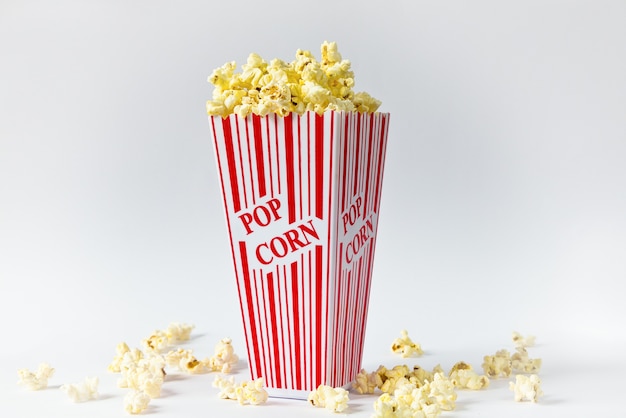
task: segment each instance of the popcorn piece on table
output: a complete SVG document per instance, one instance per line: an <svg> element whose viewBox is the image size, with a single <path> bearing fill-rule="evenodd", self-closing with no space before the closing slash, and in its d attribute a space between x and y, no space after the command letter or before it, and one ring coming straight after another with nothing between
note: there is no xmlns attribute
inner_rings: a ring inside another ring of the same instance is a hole
<svg viewBox="0 0 626 418"><path fill-rule="evenodd" d="M146 352L161 352L173 345L179 342L189 340L191 331L196 326L182 323L173 322L169 324L166 330L156 330L148 337L142 340L142 346Z"/></svg>
<svg viewBox="0 0 626 418"><path fill-rule="evenodd" d="M515 375L515 382L509 382L509 386L510 390L514 391L514 397L516 402L525 401L537 402L539 397L543 395L543 392L541 388L541 381L538 375L534 374L529 376L523 375Z"/></svg>
<svg viewBox="0 0 626 418"><path fill-rule="evenodd" d="M83 402L90 400L97 399L99 395L98 391L98 387L99 381L97 377L87 377L82 383L72 384L65 384L60 387L61 390L65 392L72 401L76 403Z"/></svg>
<svg viewBox="0 0 626 418"><path fill-rule="evenodd" d="M317 407L323 407L334 412L340 413L347 409L348 405L349 397L348 391L342 388L334 388L331 386L325 385L321 385L315 390L310 393L307 399L311 404Z"/></svg>
<svg viewBox="0 0 626 418"><path fill-rule="evenodd" d="M206 366L210 370L225 373L230 373L232 369L237 363L239 359L235 353L232 344L232 340L229 338L224 338L216 344L213 356L208 359Z"/></svg>
<svg viewBox="0 0 626 418"><path fill-rule="evenodd" d="M144 411L148 406L152 397L141 391L133 390L126 395L124 399L124 407L127 412L131 414L138 414Z"/></svg>
<svg viewBox="0 0 626 418"><path fill-rule="evenodd" d="M108 371L115 373L121 373L121 366L124 359L125 354L131 351L129 347L125 342L120 342L116 347L116 354L114 358L111 363L107 366Z"/></svg>
<svg viewBox="0 0 626 418"><path fill-rule="evenodd" d="M449 377L456 387L464 389L464 388L473 390L477 390L485 388L489 386L489 380L487 376L483 375L478 375L473 369L471 365L464 362L457 362L452 368L449 374Z"/></svg>
<svg viewBox="0 0 626 418"><path fill-rule="evenodd" d="M515 351L518 351L511 356L511 366L513 371L524 373L535 373L539 372L542 363L542 359L531 359L526 348L522 347L517 347Z"/></svg>
<svg viewBox="0 0 626 418"><path fill-rule="evenodd" d="M529 347L534 346L535 342L535 336L530 335L524 338L521 334L515 331L512 334L512 340L516 348L525 348Z"/></svg>
<svg viewBox="0 0 626 418"><path fill-rule="evenodd" d="M380 388L382 385L382 380L380 376L376 371L368 373L362 368L357 375L354 382L352 384L352 388L361 394L370 394L374 393L376 388Z"/></svg>
<svg viewBox="0 0 626 418"><path fill-rule="evenodd" d="M422 391L427 395L428 399L433 399L441 410L448 411L454 410L456 406L455 402L457 398L457 394L455 390L455 385L453 381L448 378L442 373L435 373L432 381L427 381L422 387Z"/></svg>
<svg viewBox="0 0 626 418"><path fill-rule="evenodd" d="M198 374L207 372L206 362L198 360L193 354L192 350L179 348L176 350L169 351L165 356L165 360L167 365L178 368L180 370L192 374Z"/></svg>
<svg viewBox="0 0 626 418"><path fill-rule="evenodd" d="M501 376L506 377L510 376L512 369L511 355L507 350L503 349L498 351L493 355L488 355L484 356L482 367L486 375L491 378L496 378Z"/></svg>
<svg viewBox="0 0 626 418"><path fill-rule="evenodd" d="M264 387L264 378L259 378L252 381L245 381L240 384L236 384L234 378L226 379L218 375L214 380L213 386L220 389L218 396L223 399L237 400L241 406L247 403L254 405L259 405L265 403L268 398L268 394Z"/></svg>
<svg viewBox="0 0 626 418"><path fill-rule="evenodd" d="M374 412L373 418L402 417L412 418L416 417L421 418L437 418L441 413L441 409L434 399L429 396L429 390L423 386L418 388L410 384L404 384L396 389L393 395L389 393L383 393L374 403Z"/></svg>
<svg viewBox="0 0 626 418"><path fill-rule="evenodd" d="M55 369L46 363L41 363L38 367L37 371L33 373L27 369L19 369L18 372L19 379L18 384L23 386L30 390L40 390L46 388L48 385L48 380L54 373Z"/></svg>
<svg viewBox="0 0 626 418"><path fill-rule="evenodd" d="M118 386L122 388L129 388L146 394L151 398L156 398L160 397L165 375L163 370L165 363L164 359L159 355L154 355L141 359L136 363L129 363L127 368L122 369L122 376L118 381Z"/></svg>
<svg viewBox="0 0 626 418"><path fill-rule="evenodd" d="M414 342L409 338L407 330L401 330L401 337L394 340L392 344L391 348L394 353L399 354L404 358L421 356L424 353L420 345Z"/></svg>

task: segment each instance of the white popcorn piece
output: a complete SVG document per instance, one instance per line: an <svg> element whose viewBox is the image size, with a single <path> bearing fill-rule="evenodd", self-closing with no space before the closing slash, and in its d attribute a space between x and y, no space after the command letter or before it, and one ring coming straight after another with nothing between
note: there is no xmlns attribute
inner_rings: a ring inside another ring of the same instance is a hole
<svg viewBox="0 0 626 418"><path fill-rule="evenodd" d="M393 394L388 393L384 393L374 402L374 418L401 417L412 418L416 417L421 418L435 418L440 416L442 409L435 400L430 395L431 388L427 386L417 387L409 383L397 387Z"/></svg>
<svg viewBox="0 0 626 418"><path fill-rule="evenodd" d="M268 394L264 387L264 378L259 378L252 381L245 381L240 384L236 384L234 378L226 379L219 375L213 380L213 386L220 389L218 396L223 399L237 400L240 405L250 404L251 405L259 405L265 403L268 398Z"/></svg>
<svg viewBox="0 0 626 418"><path fill-rule="evenodd" d="M340 413L346 410L348 406L349 396L348 391L342 388L333 388L332 386L320 385L317 389L309 394L307 400L313 405L317 407L322 407L334 412Z"/></svg>
<svg viewBox="0 0 626 418"><path fill-rule="evenodd" d="M252 381L247 381L243 382L240 386L236 387L235 391L237 400L242 405L248 403L252 405L258 405L262 404L266 402L268 398L268 392L263 388L264 382L264 378L259 378Z"/></svg>
<svg viewBox="0 0 626 418"><path fill-rule="evenodd" d="M174 323L170 323L165 332L169 345L173 345L177 343L189 340L192 331L196 326L191 324L172 322Z"/></svg>
<svg viewBox="0 0 626 418"><path fill-rule="evenodd" d="M448 411L454 410L456 407L456 403L457 395L454 382L448 378L442 373L435 373L432 382L427 381L422 388L422 391L427 394L428 398L433 400L441 410Z"/></svg>
<svg viewBox="0 0 626 418"><path fill-rule="evenodd" d="M125 354L131 351L129 347L125 342L120 342L116 347L116 355L112 361L107 367L108 371L115 373L121 373L121 366L124 359Z"/></svg>
<svg viewBox="0 0 626 418"><path fill-rule="evenodd" d="M210 370L205 366L208 360L200 361L193 355L193 350L178 348L177 350L173 350L167 353L165 356L166 363L170 366L175 367L180 370L190 374L198 374L206 372Z"/></svg>
<svg viewBox="0 0 626 418"><path fill-rule="evenodd" d="M525 348L529 347L534 346L535 342L535 336L529 335L531 336L524 337L519 333L515 331L512 334L512 340L516 348Z"/></svg>
<svg viewBox="0 0 626 418"><path fill-rule="evenodd" d="M376 388L380 388L382 385L382 380L380 376L376 371L368 373L362 368L352 383L352 388L361 394L373 394Z"/></svg>
<svg viewBox="0 0 626 418"><path fill-rule="evenodd" d="M531 359L526 348L522 347L517 347L515 351L518 351L511 356L511 364L512 370L516 372L527 373L538 373L541 367L542 361L541 359Z"/></svg>
<svg viewBox="0 0 626 418"><path fill-rule="evenodd" d="M541 388L541 381L538 375L534 374L529 376L523 375L515 375L515 382L509 382L509 387L514 393L514 398L516 402L526 401L530 401L534 403L538 401L539 397L543 395L543 392Z"/></svg>
<svg viewBox="0 0 626 418"><path fill-rule="evenodd" d="M449 374L449 378L453 383L455 387L463 389L479 390L488 387L490 382L488 377L484 375L479 375L473 370L472 366L464 362L457 362L452 368Z"/></svg>
<svg viewBox="0 0 626 418"><path fill-rule="evenodd" d="M229 379L225 379L221 376L217 375L213 382L213 386L219 389L218 396L222 399L228 399L235 400L237 399L236 388L237 386L233 376Z"/></svg>
<svg viewBox="0 0 626 418"><path fill-rule="evenodd" d="M190 324L171 322L165 331L161 330L156 330L148 337L142 340L142 346L146 352L154 352L159 353L177 343L189 340L191 332L195 326Z"/></svg>
<svg viewBox="0 0 626 418"><path fill-rule="evenodd" d="M46 363L41 363L38 367L37 372L32 372L27 369L19 369L18 372L19 379L18 384L30 390L38 390L45 389L48 385L48 379L53 376L55 369Z"/></svg>
<svg viewBox="0 0 626 418"><path fill-rule="evenodd" d="M128 367L123 369L121 378L118 381L118 386L122 388L129 388L146 394L151 398L158 398L161 394L161 389L164 381L165 373L163 370L165 362L161 356L153 355L148 357L141 359L135 363L128 363Z"/></svg>
<svg viewBox="0 0 626 418"><path fill-rule="evenodd" d="M127 394L124 398L124 408L128 413L133 414L139 414L145 410L146 410L150 402L151 397L144 392L140 391L133 390Z"/></svg>
<svg viewBox="0 0 626 418"><path fill-rule="evenodd" d="M401 337L394 340L392 344L391 348L394 353L399 354L404 358L421 356L423 354L423 350L419 344L414 342L409 338L407 330L401 330Z"/></svg>
<svg viewBox="0 0 626 418"><path fill-rule="evenodd" d="M99 396L98 389L99 379L96 377L87 377L82 383L70 384L65 384L60 387L61 390L65 392L72 401L76 403L89 401L90 400L97 399Z"/></svg>
<svg viewBox="0 0 626 418"><path fill-rule="evenodd" d="M239 360L238 356L235 354L231 338L222 338L216 345L214 351L214 355L209 358L205 363L206 366L209 370L224 373L230 373Z"/></svg>
<svg viewBox="0 0 626 418"><path fill-rule="evenodd" d="M512 372L512 364L510 352L504 349L503 349L498 351L493 355L485 355L483 358L484 361L482 367L486 375L491 378L505 377L509 377Z"/></svg>

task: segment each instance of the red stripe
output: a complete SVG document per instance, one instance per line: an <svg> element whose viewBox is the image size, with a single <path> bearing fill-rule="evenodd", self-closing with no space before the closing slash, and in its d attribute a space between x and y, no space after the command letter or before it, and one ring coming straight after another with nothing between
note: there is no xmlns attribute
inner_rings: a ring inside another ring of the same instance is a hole
<svg viewBox="0 0 626 418"><path fill-rule="evenodd" d="M233 208L235 213L241 210L240 195L239 190L238 179L235 160L232 132L231 130L230 117L222 119L222 124L225 137L225 148L227 160L229 179L232 192Z"/></svg>
<svg viewBox="0 0 626 418"><path fill-rule="evenodd" d="M308 384L309 390L313 390L313 364L319 361L319 352L313 352L314 339L313 334L314 330L313 323L314 308L313 301L313 293L314 277L312 257L312 251L308 251L308 275L307 275L309 287L309 325L308 329L310 361L306 363L310 368Z"/></svg>
<svg viewBox="0 0 626 418"><path fill-rule="evenodd" d="M280 325L280 335L281 361L283 365L282 370L283 387L287 388L287 377L286 372L287 368L286 355L286 343L284 335L285 334L285 330L283 322L283 305L282 300L286 303L286 299L281 299L281 293L280 289L286 287L281 285L281 278L280 269L277 264L276 269L277 292L276 292L278 296L279 302L277 303L279 311L278 313L279 317Z"/></svg>
<svg viewBox="0 0 626 418"><path fill-rule="evenodd" d="M370 175L372 171L371 162L373 142L374 116L374 114L371 114L370 119L370 129L368 139L367 165L366 171L365 190L364 202L363 215L363 219L367 219L366 218L368 212L369 192L371 190L370 185Z"/></svg>
<svg viewBox="0 0 626 418"><path fill-rule="evenodd" d="M278 322L276 312L276 303L273 273L271 271L267 276L268 291L270 308L271 328L274 358L273 359L274 370L276 377L276 387L281 388L283 387L281 376L281 363L279 345L279 341L283 339L278 334Z"/></svg>
<svg viewBox="0 0 626 418"><path fill-rule="evenodd" d="M307 113L307 166L307 200L308 216L311 217L311 210L312 190L311 183L315 180L315 176L312 176L311 165L311 156L312 152L311 145L311 128L310 113Z"/></svg>
<svg viewBox="0 0 626 418"><path fill-rule="evenodd" d="M241 145L242 141L241 140L239 126L239 119L236 115L232 115L235 121L237 137L237 143L239 155L239 162L242 170L241 173L241 180L240 178L242 188L244 205L246 207L248 206L247 195L247 191L245 185L246 183L244 171L243 156Z"/></svg>
<svg viewBox="0 0 626 418"><path fill-rule="evenodd" d="M301 131L301 117L296 115L297 121L297 149L298 153L297 157L298 167L298 185L299 185L298 189L299 199L295 200L299 203L299 211L300 219L304 218L303 209L303 204L302 181L302 158L301 151L302 153L301 138L302 138Z"/></svg>
<svg viewBox="0 0 626 418"><path fill-rule="evenodd" d="M269 333L267 329L263 327L263 321L259 320L259 326L261 346L261 353L263 376L270 386L273 384L271 369L268 372L268 367L271 367L271 362L268 355L269 353L269 344L268 335ZM257 280L256 274L256 270L253 270L253 280L254 290L256 297L256 304L259 315L263 315L263 319L265 319L265 327L267 327L268 322L267 315L267 310L265 309L266 301L264 292L263 283L261 280ZM261 297L260 299L263 303L263 309L261 309L261 305L259 301L259 290L257 285L260 285L261 293ZM262 273L260 277L263 277Z"/></svg>
<svg viewBox="0 0 626 418"><path fill-rule="evenodd" d="M360 298L363 284L363 272L362 268L363 262L363 258L361 257L358 262L357 271L357 282L355 294L355 305L353 311L352 341L352 352L348 379L353 379L356 375L355 370L357 359L355 355L360 345L360 341L357 340L357 329L363 318L361 311L362 302Z"/></svg>
<svg viewBox="0 0 626 418"><path fill-rule="evenodd" d="M361 112L357 113L356 135L355 140L356 144L354 168L354 180L353 195L357 194L359 175L358 177L359 169L360 153L361 131Z"/></svg>
<svg viewBox="0 0 626 418"><path fill-rule="evenodd" d="M341 180L342 184L341 208L341 212L345 211L346 204L347 172L348 142L349 138L348 131L348 120L349 118L347 113L344 119L344 128L343 161L343 172Z"/></svg>
<svg viewBox="0 0 626 418"><path fill-rule="evenodd" d="M330 320L329 307L331 267L330 259L331 257L331 218L331 211L333 208L333 198L332 187L329 188L327 207L328 213L327 217L328 221L328 235L326 255L326 273L325 271L326 281L325 308L325 326L324 345L328 344L330 332L331 332L329 325ZM335 146L335 112L331 112L329 148L330 152L328 163L328 177L329 181L334 178L334 166L333 162ZM325 383L330 382L332 371L330 367L330 362L327 357L323 366L323 372L322 381ZM320 176L324 181L324 176L320 174ZM329 346L326 352L332 348ZM323 142L323 134L322 139Z"/></svg>
<svg viewBox="0 0 626 418"><path fill-rule="evenodd" d="M252 204L255 206L256 202L255 183L253 171L252 157L251 152L252 150L250 144L250 140L249 127L247 122L244 118L245 131L248 159L248 164L250 176L250 184L252 191L251 195L252 199Z"/></svg>
<svg viewBox="0 0 626 418"><path fill-rule="evenodd" d="M316 113L315 116L315 171L316 175L315 190L315 216L323 220L323 213L324 175L323 171L324 153L324 116Z"/></svg>
<svg viewBox="0 0 626 418"><path fill-rule="evenodd" d="M322 283L323 277L322 273L323 263L322 256L323 258L323 247L319 245L315 247L315 285L316 287L315 292L316 298L315 303L316 321L315 351L318 356L315 373L315 378L313 387L316 388L323 383L322 378L322 336L322 296L323 288Z"/></svg>
<svg viewBox="0 0 626 418"><path fill-rule="evenodd" d="M377 134L380 141L380 145L378 158L378 162L376 174L377 175L375 193L376 199L374 202L374 212L378 212L378 205L380 198L380 186L382 178L383 170L384 153L386 141L385 139L386 119L382 114L381 117L382 121L380 130Z"/></svg>
<svg viewBox="0 0 626 418"><path fill-rule="evenodd" d="M251 286L250 271L249 271L247 254L245 242L239 242L239 246L244 284L245 285L246 299L248 310L248 316L250 323L250 330L252 335L252 339L255 363L256 367L255 372L257 373L252 377L257 378L262 376L261 372L260 361L261 361L259 353L259 340L257 334L256 321L253 306L253 302ZM252 371L252 364L249 365Z"/></svg>
<svg viewBox="0 0 626 418"><path fill-rule="evenodd" d="M285 127L285 151L287 191L288 209L288 219L289 223L293 223L296 219L295 210L295 184L294 153L292 115L291 113L284 117Z"/></svg>
<svg viewBox="0 0 626 418"><path fill-rule="evenodd" d="M294 330L295 362L291 362L295 369L296 375L296 381L294 385L296 389L302 389L302 384L301 375L302 369L300 347L300 320L299 303L298 280L298 266L296 261L290 264L291 269L292 289L293 311Z"/></svg>
<svg viewBox="0 0 626 418"><path fill-rule="evenodd" d="M257 178L259 190L259 196L264 197L267 193L266 189L265 168L264 162L262 134L261 128L260 117L257 115L253 114L252 117L253 130L254 134L255 151L257 171Z"/></svg>

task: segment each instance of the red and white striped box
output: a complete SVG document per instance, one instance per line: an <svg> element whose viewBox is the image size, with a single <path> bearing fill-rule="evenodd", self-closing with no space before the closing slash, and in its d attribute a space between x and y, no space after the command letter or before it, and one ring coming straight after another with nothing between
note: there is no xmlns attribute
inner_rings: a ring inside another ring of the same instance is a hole
<svg viewBox="0 0 626 418"><path fill-rule="evenodd" d="M248 361L252 379L263 377L271 397L305 398L321 384L339 387L349 385L360 371L381 195L381 190L390 114L384 113L328 112L321 115L314 113L240 117L236 115L209 117L214 143L247 347Z"/></svg>

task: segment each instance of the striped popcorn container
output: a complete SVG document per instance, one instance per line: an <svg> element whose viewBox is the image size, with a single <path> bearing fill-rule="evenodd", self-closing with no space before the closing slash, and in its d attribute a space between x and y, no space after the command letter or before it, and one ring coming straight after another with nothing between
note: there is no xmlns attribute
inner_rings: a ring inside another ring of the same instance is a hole
<svg viewBox="0 0 626 418"><path fill-rule="evenodd" d="M215 149L247 348L248 362L252 380L263 376L270 396L304 399L321 384L344 388L352 382L360 370L367 314L390 114L328 111L321 115L314 113L241 117L237 115L209 117Z"/></svg>

